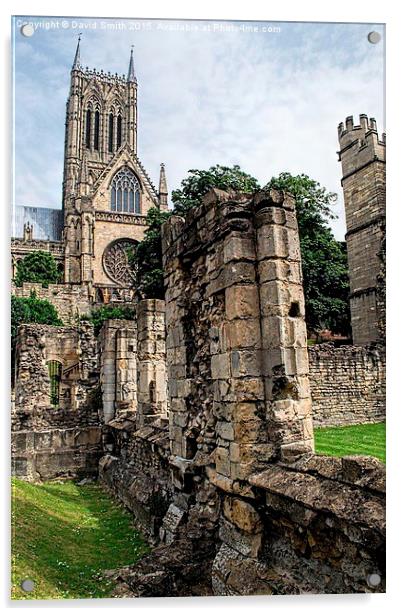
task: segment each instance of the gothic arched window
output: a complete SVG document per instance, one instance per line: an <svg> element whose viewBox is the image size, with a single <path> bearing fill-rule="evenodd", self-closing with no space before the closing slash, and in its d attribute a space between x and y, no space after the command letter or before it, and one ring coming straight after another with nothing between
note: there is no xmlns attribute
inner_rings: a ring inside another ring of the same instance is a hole
<svg viewBox="0 0 402 616"><path fill-rule="evenodd" d="M110 113L109 116L109 120L108 141L108 149L109 153L112 153L114 148L113 149L114 141L114 117L112 113Z"/></svg>
<svg viewBox="0 0 402 616"><path fill-rule="evenodd" d="M90 148L91 140L91 126L92 112L91 108L88 108L86 112L86 132L85 134L86 148Z"/></svg>
<svg viewBox="0 0 402 616"><path fill-rule="evenodd" d="M133 213L140 213L140 185L138 180L134 173L127 167L124 167L117 172L113 179L111 187L111 211Z"/></svg>
<svg viewBox="0 0 402 616"><path fill-rule="evenodd" d="M122 143L122 120L121 115L118 115L117 120L117 149L119 149Z"/></svg>
<svg viewBox="0 0 402 616"><path fill-rule="evenodd" d="M95 150L99 150L99 140L100 120L100 114L98 110L95 112L94 121L94 148Z"/></svg>

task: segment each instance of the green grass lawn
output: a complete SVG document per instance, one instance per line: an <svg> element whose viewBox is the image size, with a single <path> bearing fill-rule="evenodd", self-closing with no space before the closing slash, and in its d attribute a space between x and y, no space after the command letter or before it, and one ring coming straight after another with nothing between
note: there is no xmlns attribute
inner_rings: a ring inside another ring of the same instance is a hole
<svg viewBox="0 0 402 616"><path fill-rule="evenodd" d="M381 423L369 424L330 428L315 428L314 431L316 453L335 456L339 456L355 454L364 455L370 455L376 457L384 462L386 457L385 446L385 422Z"/></svg>
<svg viewBox="0 0 402 616"><path fill-rule="evenodd" d="M78 486L73 481L32 484L13 478L12 487L12 599L87 598L110 596L111 582L102 578L102 571L134 563L143 554L148 551L147 545L132 525L132 518L128 512L114 502L96 483ZM35 588L34 592L24 592L19 585L23 579L34 580Z"/></svg>

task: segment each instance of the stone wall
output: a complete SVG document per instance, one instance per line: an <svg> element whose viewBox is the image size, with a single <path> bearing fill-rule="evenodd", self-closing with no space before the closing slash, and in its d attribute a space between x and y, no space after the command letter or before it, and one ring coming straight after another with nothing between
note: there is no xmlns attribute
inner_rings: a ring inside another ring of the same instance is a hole
<svg viewBox="0 0 402 616"><path fill-rule="evenodd" d="M139 456L148 456L134 444L141 437L148 444L162 433L153 424L135 435L131 452L110 442L111 452L103 461L102 477L120 498L129 503L127 492L132 477L141 476L141 493L163 492L166 515L151 527L159 541L158 547L135 566L116 571L113 577L124 596L156 596L383 592L385 587L384 565L385 522L384 465L372 458L357 456L338 458L316 456L312 451L311 404L307 371L307 356L297 231L293 203L286 194L263 191L253 198L213 191L207 195L202 206L182 219L173 216L163 227L163 244L166 279L166 307L170 450L150 449L164 460L164 472L154 476L158 463L154 457L151 466L142 464ZM118 481L123 463L133 469ZM380 575L380 585L370 585L371 574ZM161 476L163 487L157 484Z"/></svg>
<svg viewBox="0 0 402 616"><path fill-rule="evenodd" d="M87 285L61 284L51 284L46 288L39 283L24 283L20 288L12 282L12 294L18 297L30 297L31 293L35 293L38 299L47 299L56 309L58 314L64 325L74 325L77 321L78 316L90 313L90 297Z"/></svg>
<svg viewBox="0 0 402 616"><path fill-rule="evenodd" d="M16 347L16 381L12 418L12 453L13 473L30 480L38 480L61 477L96 475L98 462L102 451L102 437L95 393L99 379L96 345L92 325L83 321L79 328L58 327L34 324L20 326ZM58 404L52 404L48 362L53 360L61 363L60 396Z"/></svg>
<svg viewBox="0 0 402 616"><path fill-rule="evenodd" d="M329 426L346 425L384 421L386 414L385 352L382 346L361 347L351 346L342 346L337 348L331 343L309 346L310 383L312 399L313 420L316 426Z"/></svg>
<svg viewBox="0 0 402 616"><path fill-rule="evenodd" d="M170 478L169 454L170 456L168 430L166 421L156 420L154 424L148 425L138 429L134 419L120 417L111 421L104 429L104 441L106 453L99 463L99 478L108 488L113 495L122 501L134 515L137 527L141 529L152 543L159 535L159 530L170 503L173 489Z"/></svg>

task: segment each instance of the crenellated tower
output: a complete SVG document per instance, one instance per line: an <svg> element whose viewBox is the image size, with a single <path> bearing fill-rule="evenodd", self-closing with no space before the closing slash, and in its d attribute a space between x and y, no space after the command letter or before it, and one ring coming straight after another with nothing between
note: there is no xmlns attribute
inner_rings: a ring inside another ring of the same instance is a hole
<svg viewBox="0 0 402 616"><path fill-rule="evenodd" d="M346 236L350 283L350 303L353 337L354 344L361 345L377 342L383 342L385 337L385 167L386 155L385 134L379 136L375 119L361 113L359 125L354 125L353 117L349 116L344 123L339 123L338 134L340 149L338 153L342 168L342 184L344 195L347 231Z"/></svg>
<svg viewBox="0 0 402 616"><path fill-rule="evenodd" d="M132 273L128 265L128 254L142 238L146 227L146 214L150 207L167 208L167 193L165 172L163 167L162 191L157 191L137 155L137 79L135 74L133 48L131 49L127 76L84 68L81 62L81 42L79 37L71 72L70 94L67 101L66 118L63 195L65 256L65 282L78 284L87 283L96 293L96 288L103 289L101 300L120 289L133 287Z"/></svg>

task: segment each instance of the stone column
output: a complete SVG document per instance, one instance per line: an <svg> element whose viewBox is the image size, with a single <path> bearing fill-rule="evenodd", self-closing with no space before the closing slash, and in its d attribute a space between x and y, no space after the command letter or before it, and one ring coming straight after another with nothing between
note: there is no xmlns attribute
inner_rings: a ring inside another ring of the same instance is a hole
<svg viewBox="0 0 402 616"><path fill-rule="evenodd" d="M137 409L137 328L134 321L130 322L130 326L127 325L117 330L116 335L116 412L132 413L136 413Z"/></svg>
<svg viewBox="0 0 402 616"><path fill-rule="evenodd" d="M110 422L118 412L135 412L137 399L136 380L136 325L134 321L116 319L105 322L100 333L101 371L101 377L104 423Z"/></svg>
<svg viewBox="0 0 402 616"><path fill-rule="evenodd" d="M301 259L298 230L294 199L280 191L271 190L258 193L254 199L257 254L257 271L259 286L262 344L262 373L264 380L267 427L270 442L282 456L287 456L312 451L314 447L308 360L304 299L302 282Z"/></svg>

